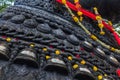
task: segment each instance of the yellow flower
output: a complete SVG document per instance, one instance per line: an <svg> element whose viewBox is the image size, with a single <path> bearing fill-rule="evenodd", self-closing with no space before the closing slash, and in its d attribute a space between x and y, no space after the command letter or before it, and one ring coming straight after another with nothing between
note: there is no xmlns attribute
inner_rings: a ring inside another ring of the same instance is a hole
<svg viewBox="0 0 120 80"><path fill-rule="evenodd" d="M116 49L113 47L110 48L111 51L115 51Z"/></svg>
<svg viewBox="0 0 120 80"><path fill-rule="evenodd" d="M72 60L72 57L70 56L68 56L68 60Z"/></svg>
<svg viewBox="0 0 120 80"><path fill-rule="evenodd" d="M96 11L97 11L97 8L96 7L92 8Z"/></svg>
<svg viewBox="0 0 120 80"><path fill-rule="evenodd" d="M59 55L61 53L59 52L61 51L57 50L56 49L55 54Z"/></svg>
<svg viewBox="0 0 120 80"><path fill-rule="evenodd" d="M48 48L43 48L43 52L44 50L46 53L47 49Z"/></svg>
<svg viewBox="0 0 120 80"><path fill-rule="evenodd" d="M51 57L47 55L46 58L47 60L51 58Z"/></svg>
<svg viewBox="0 0 120 80"><path fill-rule="evenodd" d="M108 23L111 27L113 25L111 21L108 21Z"/></svg>
<svg viewBox="0 0 120 80"><path fill-rule="evenodd" d="M80 63L84 65L85 63L86 65L86 61L84 60L83 59Z"/></svg>
<svg viewBox="0 0 120 80"><path fill-rule="evenodd" d="M79 20L76 16L73 16L73 20L76 22L80 21Z"/></svg>
<svg viewBox="0 0 120 80"><path fill-rule="evenodd" d="M78 64L76 64L72 66L74 67L72 68L77 69L79 67Z"/></svg>
<svg viewBox="0 0 120 80"><path fill-rule="evenodd" d="M101 16L96 16L96 20L102 20Z"/></svg>
<svg viewBox="0 0 120 80"><path fill-rule="evenodd" d="M93 70L96 71L99 69L95 66L93 66Z"/></svg>
<svg viewBox="0 0 120 80"><path fill-rule="evenodd" d="M11 38L6 38L6 41L9 42L11 41Z"/></svg>
<svg viewBox="0 0 120 80"><path fill-rule="evenodd" d="M66 4L66 0L62 0L62 3L65 4Z"/></svg>
<svg viewBox="0 0 120 80"><path fill-rule="evenodd" d="M79 11L76 13L80 16L82 16L84 14L80 11Z"/></svg>
<svg viewBox="0 0 120 80"><path fill-rule="evenodd" d="M99 28L103 28L105 26L101 23L99 23L98 26Z"/></svg>
<svg viewBox="0 0 120 80"><path fill-rule="evenodd" d="M79 0L74 0L74 4L75 3L79 2Z"/></svg>
<svg viewBox="0 0 120 80"><path fill-rule="evenodd" d="M97 40L97 37L94 35L89 36L94 40Z"/></svg>
<svg viewBox="0 0 120 80"><path fill-rule="evenodd" d="M34 47L36 45L32 43L31 42L30 47Z"/></svg>
<svg viewBox="0 0 120 80"><path fill-rule="evenodd" d="M98 75L98 80L102 80L103 78L103 76L102 75Z"/></svg>
<svg viewBox="0 0 120 80"><path fill-rule="evenodd" d="M102 31L101 30L100 35L105 35L105 33L106 32Z"/></svg>

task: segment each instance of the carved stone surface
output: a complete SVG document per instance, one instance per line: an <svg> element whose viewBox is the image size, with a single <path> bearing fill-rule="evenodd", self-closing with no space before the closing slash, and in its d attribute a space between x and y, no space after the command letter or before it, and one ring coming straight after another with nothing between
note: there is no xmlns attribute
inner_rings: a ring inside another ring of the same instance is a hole
<svg viewBox="0 0 120 80"><path fill-rule="evenodd" d="M108 78L108 80L119 80L119 78L116 74L116 69L119 68L120 55L116 53L114 53L106 49L96 42L89 38L89 36L76 24L72 21L71 17L67 11L66 8L59 4L54 0L16 0L15 5L8 8L5 12L1 13L0 20L0 42L7 44L9 49L7 49L9 60L7 61L0 59L0 80L89 80L88 77L92 80L96 80L97 76L98 75L103 74L101 75L108 74L108 77L102 77L104 78ZM97 28L95 23L91 21L87 18L86 17L82 23L86 26L86 28L89 30L104 42L116 48L120 48L119 47L113 39L113 35L111 35L111 33L106 30L107 35L101 36L99 34L99 29ZM19 53L25 49L29 49L35 51L35 54L30 55L29 51L26 53L24 53L28 55L23 55L19 57L19 59L23 59L24 58L26 60L20 60L24 64L19 64L20 62L14 63L14 60L21 54ZM53 64L49 63L49 58L56 58L57 56L58 61L60 60L64 61L64 65L59 64L59 61L55 64ZM81 59L86 61L86 65L81 65L85 63L84 62L84 61L79 64L79 68L77 69L83 69L85 70L77 71L72 68L75 63L80 63ZM94 65L98 67L100 71L96 72L92 70ZM68 72L67 76L61 70L60 74L57 70L58 69L62 70L66 69L66 73ZM47 66L48 64L50 69L49 71L43 69ZM80 78L78 79L75 78L76 74L77 75L83 76L82 77L76 76ZM33 65L37 65L35 64L39 65L38 68L34 68ZM53 71L52 67L56 68L58 68ZM36 58L32 58L35 57L31 55L35 55ZM112 56L112 59L110 59L110 56ZM81 57L78 60L77 57ZM60 55L55 55L58 54L61 53ZM71 55L72 57L74 59L71 59ZM105 58L101 58L101 56L103 57ZM89 69L89 73L87 72Z"/></svg>

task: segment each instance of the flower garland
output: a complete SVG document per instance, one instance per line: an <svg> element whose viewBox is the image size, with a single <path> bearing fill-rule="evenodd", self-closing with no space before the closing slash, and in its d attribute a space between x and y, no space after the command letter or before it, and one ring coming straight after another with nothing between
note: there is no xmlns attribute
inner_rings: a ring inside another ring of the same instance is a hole
<svg viewBox="0 0 120 80"><path fill-rule="evenodd" d="M66 3L70 9L74 10L75 11L80 12L78 11L82 12L82 14L94 20L98 20L96 21L100 20L102 21L98 21L102 24L99 24L99 27L102 27L103 26L109 30L113 35L115 39L119 46L120 44L120 39L118 35L113 28L111 22L107 23L104 21L102 19L99 15L96 15L87 10L83 9L79 3L79 0L76 0L75 5L73 4L68 1L66 1ZM63 0L55 0L58 2L62 4L63 4L62 1ZM103 35L105 34L102 30L102 28L100 34ZM95 13L96 11L94 7Z"/></svg>
<svg viewBox="0 0 120 80"><path fill-rule="evenodd" d="M88 30L86 28L80 21L82 19L82 16L83 14L93 19L98 21L99 28L101 28L101 30L100 34L104 35L105 34L102 30L103 26L105 27L106 25L106 28L112 32L115 38L115 39L119 40L118 43L119 43L120 39L117 34L114 30L110 25L112 25L109 21L109 25L104 22L101 17L102 16L99 16L96 8L94 8L95 12L97 15L96 17L94 14L93 14L87 11L80 7L82 6L79 4L79 0L74 0L75 6L73 5L69 2L65 0L56 0L59 2L65 5L65 6L68 10L68 11L71 15L74 21L90 36L90 38L99 43L104 47L114 52L119 53L120 53L120 50L118 49L114 49L116 48L109 46L111 45L108 45L97 38L95 35L91 34L92 33ZM79 21L78 17L75 16L71 9L76 10L79 12L77 13L80 17L80 19Z"/></svg>

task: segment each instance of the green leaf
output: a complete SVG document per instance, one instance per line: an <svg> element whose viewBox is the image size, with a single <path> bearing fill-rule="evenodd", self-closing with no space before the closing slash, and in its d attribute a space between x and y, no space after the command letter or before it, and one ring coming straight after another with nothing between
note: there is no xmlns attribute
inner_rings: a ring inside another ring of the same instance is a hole
<svg viewBox="0 0 120 80"><path fill-rule="evenodd" d="M0 12L4 11L7 7L11 6L14 1L15 0L0 0Z"/></svg>

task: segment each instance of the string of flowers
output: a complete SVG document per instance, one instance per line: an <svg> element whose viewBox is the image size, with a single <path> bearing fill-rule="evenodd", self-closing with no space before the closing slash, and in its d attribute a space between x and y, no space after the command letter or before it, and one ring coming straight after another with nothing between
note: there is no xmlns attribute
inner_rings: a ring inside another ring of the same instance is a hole
<svg viewBox="0 0 120 80"><path fill-rule="evenodd" d="M118 43L118 45L120 45L120 38L117 32L117 34L112 25L112 23L110 21L107 23L104 21L102 20L101 16L98 16L90 12L90 11L86 10L83 8L81 7L81 5L79 4L79 2L77 2L77 5L75 5L69 2L68 0L66 0L66 3L70 9L71 9L78 12L81 11L83 16L84 15L94 20L97 20L98 21L98 19L101 19L101 22L103 24L104 28L107 28L113 35L117 43ZM102 31L102 28L100 34L103 35L106 33ZM57 2L62 3L63 5L62 0L56 0ZM99 26L102 27L102 26ZM100 25L102 25L100 24ZM76 4L76 3L75 3Z"/></svg>
<svg viewBox="0 0 120 80"><path fill-rule="evenodd" d="M69 8L69 6L66 4L67 3L66 0L62 0L62 4L64 4L65 6L68 9L68 11L71 15L75 23L76 22L90 36L90 38L97 42L100 44L104 47L114 52L113 52L120 53L120 50L110 46L110 45L107 45L106 43L103 42L90 32L89 30L87 30L87 28L80 21L78 17L74 15L74 13L72 12L72 10ZM74 2L75 2L77 8L80 8L80 4L78 4L79 0L75 0ZM76 3L77 3L77 4ZM82 14L82 13L81 13ZM80 15L81 16L81 15ZM100 17L100 16L99 16ZM101 23L100 24L101 24Z"/></svg>

